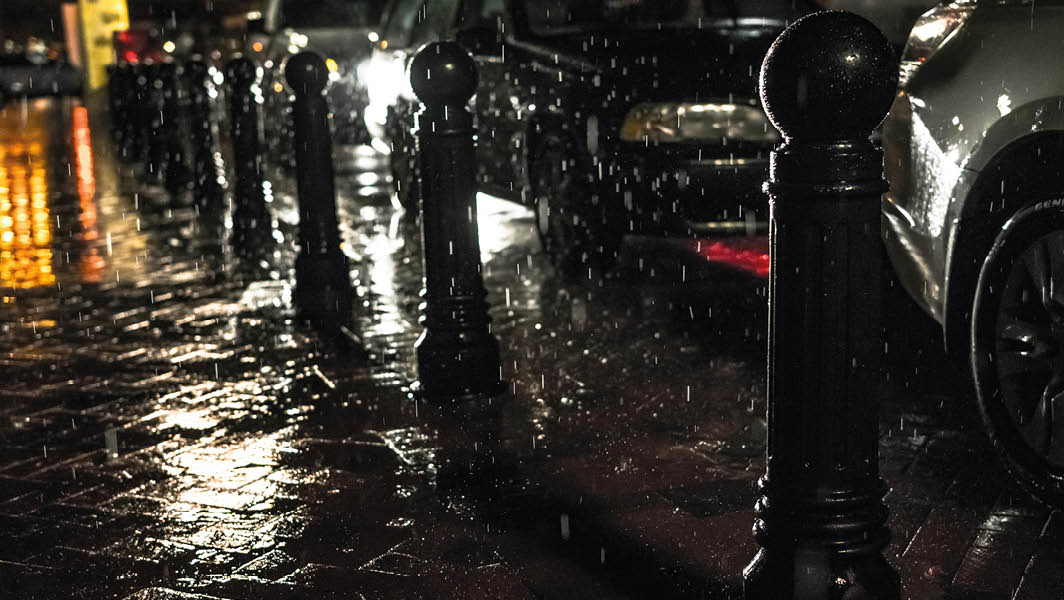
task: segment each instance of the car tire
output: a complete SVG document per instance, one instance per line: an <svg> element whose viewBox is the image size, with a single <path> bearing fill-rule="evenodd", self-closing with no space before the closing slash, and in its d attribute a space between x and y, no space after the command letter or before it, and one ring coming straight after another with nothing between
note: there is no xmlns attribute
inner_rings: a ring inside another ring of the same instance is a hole
<svg viewBox="0 0 1064 600"><path fill-rule="evenodd" d="M615 264L623 240L622 215L615 199L600 193L586 177L587 169L582 169L580 161L572 157L572 149L578 147L562 133L547 132L538 139L532 155L530 173L537 232L543 249L558 272L565 277L587 277L593 274L604 274Z"/></svg>
<svg viewBox="0 0 1064 600"><path fill-rule="evenodd" d="M1001 228L981 268L974 297L970 345L970 361L981 416L997 452L1021 485L1042 501L1057 507L1064 507L1064 198L1039 202L1021 209Z"/></svg>

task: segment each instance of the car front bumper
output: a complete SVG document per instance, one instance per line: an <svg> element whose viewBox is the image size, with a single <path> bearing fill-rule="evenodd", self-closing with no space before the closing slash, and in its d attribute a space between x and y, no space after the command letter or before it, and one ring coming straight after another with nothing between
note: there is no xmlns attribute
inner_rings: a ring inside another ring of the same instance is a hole
<svg viewBox="0 0 1064 600"><path fill-rule="evenodd" d="M767 230L768 202L762 186L768 175L768 149L754 156L699 157L697 149L665 150L641 148L622 157L619 173L626 207L631 219L631 230L646 233L700 234L723 233L753 233Z"/></svg>

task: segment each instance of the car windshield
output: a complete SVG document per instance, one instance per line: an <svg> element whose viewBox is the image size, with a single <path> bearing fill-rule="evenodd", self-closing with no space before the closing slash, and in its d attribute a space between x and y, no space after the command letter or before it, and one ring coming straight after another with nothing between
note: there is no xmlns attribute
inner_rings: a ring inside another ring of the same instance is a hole
<svg viewBox="0 0 1064 600"><path fill-rule="evenodd" d="M814 0L528 0L525 5L530 28L536 34L556 34L608 28L623 28L640 29L670 27L724 26L763 21L790 21L818 5Z"/></svg>
<svg viewBox="0 0 1064 600"><path fill-rule="evenodd" d="M409 43L410 34L419 15L424 0L397 0L391 8L387 21L384 25L383 38L393 45L403 46Z"/></svg>
<svg viewBox="0 0 1064 600"><path fill-rule="evenodd" d="M282 9L283 22L285 26L295 28L335 28L366 27L378 25L385 0L283 0Z"/></svg>
<svg viewBox="0 0 1064 600"><path fill-rule="evenodd" d="M425 2L421 9L413 28L410 43L415 47L437 40L444 36L454 21L456 5L456 0L437 0Z"/></svg>

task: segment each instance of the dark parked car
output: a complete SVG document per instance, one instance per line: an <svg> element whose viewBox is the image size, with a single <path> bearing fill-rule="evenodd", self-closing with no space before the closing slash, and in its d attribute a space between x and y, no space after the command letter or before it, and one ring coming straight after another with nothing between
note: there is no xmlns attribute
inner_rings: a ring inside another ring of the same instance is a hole
<svg viewBox="0 0 1064 600"><path fill-rule="evenodd" d="M475 105L478 136L479 180L482 191L535 207L541 242L559 271L570 275L611 266L624 234L632 232L682 236L710 232L745 232L762 227L768 212L760 184L766 179L768 151L780 139L757 102L756 79L765 51L787 23L802 14L806 5L780 0L640 0L589 2L585 0L449 0L449 11L443 11L440 0L429 0L439 36L454 37L474 55L481 74ZM406 134L415 102L410 97L399 98L390 127L397 181L405 181L414 150Z"/></svg>
<svg viewBox="0 0 1064 600"><path fill-rule="evenodd" d="M30 55L0 55L0 105L7 99L17 97L33 97L53 95L76 95L82 92L83 76L81 71L67 62L31 56Z"/></svg>

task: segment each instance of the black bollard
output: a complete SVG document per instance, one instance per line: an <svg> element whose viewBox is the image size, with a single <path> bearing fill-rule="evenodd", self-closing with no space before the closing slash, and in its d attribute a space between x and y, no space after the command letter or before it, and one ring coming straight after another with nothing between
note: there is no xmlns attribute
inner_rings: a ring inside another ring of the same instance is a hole
<svg viewBox="0 0 1064 600"><path fill-rule="evenodd" d="M258 117L258 100L253 87L257 79L257 69L250 59L241 56L230 61L226 69L226 77L230 84L230 105L231 135L234 165L233 210L233 232L232 241L235 251L243 258L258 260L265 254L265 245L269 243L271 227L270 216L266 206L263 187L261 146Z"/></svg>
<svg viewBox="0 0 1064 600"><path fill-rule="evenodd" d="M183 190L187 190L190 179L186 163L185 137L182 133L180 116L182 109L182 87L180 83L182 69L173 61L160 64L159 77L161 84L161 113L160 144L163 150L163 163L162 176L166 188L174 201Z"/></svg>
<svg viewBox="0 0 1064 600"><path fill-rule="evenodd" d="M118 133L118 138L117 142L120 154L123 158L130 156L128 147L130 143L133 114L133 104L136 100L136 84L137 76L136 65L129 63L122 63L118 68L117 72L119 80L118 92L120 96L117 115L112 116L115 120L115 127Z"/></svg>
<svg viewBox="0 0 1064 600"><path fill-rule="evenodd" d="M324 95L329 72L322 58L313 52L303 52L288 59L284 71L287 82L296 93L293 107L294 145L297 167L296 171L300 213L299 236L300 249L296 259L296 301L302 317L318 324L347 322L351 308L350 276L346 258L341 250L337 218L331 140L328 119L329 110Z"/></svg>
<svg viewBox="0 0 1064 600"><path fill-rule="evenodd" d="M417 53L410 67L412 88L424 105L417 116L420 164L422 179L422 218L425 277L423 316L424 330L416 345L421 394L430 401L443 403L491 398L502 391L498 343L492 334L481 270L476 207L475 162L472 116L465 105L476 90L478 76L474 61L458 44L449 41L429 44Z"/></svg>
<svg viewBox="0 0 1064 600"><path fill-rule="evenodd" d="M110 126L109 131L112 141L116 146L121 144L121 113L123 109L124 93L123 87L124 85L122 65L117 63L106 66L107 78L107 96Z"/></svg>
<svg viewBox="0 0 1064 600"><path fill-rule="evenodd" d="M881 554L891 537L886 526L885 485L878 472L878 400L882 342L880 289L883 248L880 236L880 198L885 189L882 151L869 141L870 134L887 113L896 91L897 63L892 47L875 26L857 15L836 11L816 13L796 21L776 40L764 58L760 82L762 103L785 142L772 152L769 183L771 256L769 339L767 472L759 483L762 496L756 504L754 532L761 549L743 573L747 600L788 599L899 599L899 576Z"/></svg>
<svg viewBox="0 0 1064 600"><path fill-rule="evenodd" d="M123 144L121 150L122 157L129 161L143 161L148 129L151 119L151 107L149 103L149 92L148 65L137 63L130 65L130 81L127 91L127 101L126 118L123 124Z"/></svg>
<svg viewBox="0 0 1064 600"><path fill-rule="evenodd" d="M192 152L192 183L195 207L199 216L209 218L220 214L224 208L224 192L221 182L222 177L216 155L211 108L208 65L203 60L195 59L186 65L184 71L185 86L188 92L188 114L190 141Z"/></svg>
<svg viewBox="0 0 1064 600"><path fill-rule="evenodd" d="M125 143L124 137L125 133L125 123L128 118L128 107L130 80L129 63L117 63L111 74L114 78L113 84L109 78L109 90L113 96L109 103L112 139L116 150L119 156L123 155Z"/></svg>
<svg viewBox="0 0 1064 600"><path fill-rule="evenodd" d="M164 126L165 114L165 82L164 78L168 69L169 63L154 63L147 65L148 89L147 95L148 111L146 117L148 122L145 155L144 177L147 182L154 184L162 184L164 180L166 163L166 143Z"/></svg>
<svg viewBox="0 0 1064 600"><path fill-rule="evenodd" d="M123 158L129 156L129 148L132 126L130 122L136 97L136 73L134 69L135 65L128 63L120 63L113 66L113 70L109 71L109 90L111 95L109 106L110 111L111 133L118 155Z"/></svg>

